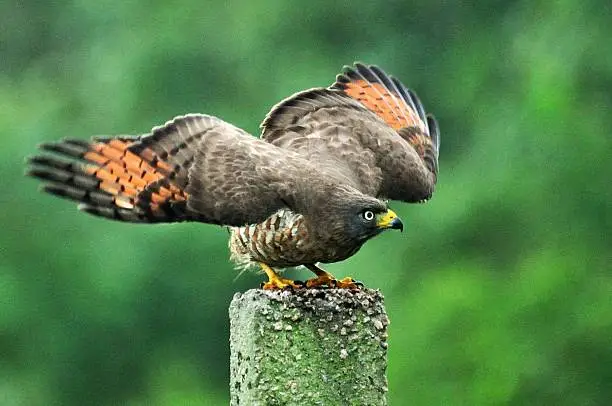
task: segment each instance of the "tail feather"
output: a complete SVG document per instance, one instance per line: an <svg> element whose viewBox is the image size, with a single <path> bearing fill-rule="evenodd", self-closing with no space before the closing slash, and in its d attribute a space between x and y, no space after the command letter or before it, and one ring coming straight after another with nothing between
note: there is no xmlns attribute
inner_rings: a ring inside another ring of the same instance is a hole
<svg viewBox="0 0 612 406"><path fill-rule="evenodd" d="M29 168L27 174L45 182L42 189L51 194L78 202L80 210L95 215L117 220L133 222L168 222L188 220L192 214L188 211L186 203L188 195L185 191L188 181L188 170L194 159L197 143L207 129L199 124L201 115L187 115L173 120L160 127L155 127L150 135L141 136L96 137L91 141L75 139L65 139L59 142L43 143L39 147L44 153L33 157L28 160Z"/></svg>

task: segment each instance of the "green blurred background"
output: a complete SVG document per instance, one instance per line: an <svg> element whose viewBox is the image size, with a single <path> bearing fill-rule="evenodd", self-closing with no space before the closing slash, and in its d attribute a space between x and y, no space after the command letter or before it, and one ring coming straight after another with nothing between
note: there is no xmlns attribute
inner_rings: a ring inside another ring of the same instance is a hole
<svg viewBox="0 0 612 406"><path fill-rule="evenodd" d="M227 232L218 227L196 224L141 226L111 222L78 213L72 204L37 193L37 182L23 177L25 157L35 152L35 144L68 136L85 138L93 134L142 133L178 114L206 111L258 135L258 124L272 105L297 90L330 84L342 66L356 60L375 63L417 91L429 112L436 114L442 129L441 171L437 193L428 205L393 204L408 226L404 233L386 233L367 244L356 257L327 267L339 276L351 275L383 291L391 320L388 379L391 405L605 405L612 399L612 240L612 184L612 58L611 1L494 1L473 5L439 1L354 1L152 2L79 0L70 2L9 1L0 3L0 161L2 187L0 212L0 405L127 405L228 404L228 305L234 292L258 286L261 276L247 273L236 280L226 249Z"/></svg>

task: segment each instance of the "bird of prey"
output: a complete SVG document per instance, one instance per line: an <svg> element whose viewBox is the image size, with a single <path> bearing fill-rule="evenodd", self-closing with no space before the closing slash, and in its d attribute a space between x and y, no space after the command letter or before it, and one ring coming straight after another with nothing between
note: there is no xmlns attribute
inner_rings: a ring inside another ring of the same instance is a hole
<svg viewBox="0 0 612 406"><path fill-rule="evenodd" d="M387 229L403 229L403 223L387 205L387 199L409 202L425 202L433 195L438 174L439 127L433 116L426 114L418 97L398 80L375 66L356 63L339 74L333 84L296 93L274 106L261 123L261 138L256 138L215 116L196 114L179 116L143 136L94 137L91 141L69 139L39 145L44 153L30 158L28 174L43 180L43 191L79 202L78 209L94 215L125 222L144 223L194 221L225 226L230 230L229 248L232 260L240 267L259 266L268 277L263 289L305 288L325 286L356 289L359 285L350 277L337 279L317 265L343 260L355 254L366 241ZM317 275L304 283L281 277L278 270L303 265Z"/></svg>

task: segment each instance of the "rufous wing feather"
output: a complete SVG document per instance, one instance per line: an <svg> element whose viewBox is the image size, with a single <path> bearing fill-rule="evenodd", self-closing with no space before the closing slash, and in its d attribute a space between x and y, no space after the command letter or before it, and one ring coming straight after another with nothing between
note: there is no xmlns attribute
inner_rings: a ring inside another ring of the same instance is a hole
<svg viewBox="0 0 612 406"><path fill-rule="evenodd" d="M386 74L383 70L373 65L368 66L356 62L353 67L345 67L343 73L339 74L330 88L339 90L359 102L379 117L392 128L397 131L400 136L410 143L433 174L437 176L438 168L439 132L437 123L433 117L426 114L422 104L417 95L395 78Z"/></svg>
<svg viewBox="0 0 612 406"><path fill-rule="evenodd" d="M96 137L91 141L67 139L58 142L44 143L39 147L46 153L29 158L29 175L44 180L43 191L79 202L79 209L92 214L117 220L133 222L170 222L188 220L191 214L185 206L188 195L185 191L188 181L187 171L192 163L196 144L204 132L192 124L201 118L197 115L187 115L175 119L162 126L154 128L151 133L143 136Z"/></svg>

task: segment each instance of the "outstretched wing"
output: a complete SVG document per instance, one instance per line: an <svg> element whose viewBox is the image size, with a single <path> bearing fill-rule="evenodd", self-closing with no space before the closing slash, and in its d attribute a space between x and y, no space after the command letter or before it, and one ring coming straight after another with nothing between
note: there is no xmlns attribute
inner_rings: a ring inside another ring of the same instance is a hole
<svg viewBox="0 0 612 406"><path fill-rule="evenodd" d="M153 129L150 134L139 136L95 137L90 141L71 139L41 144L40 148L46 153L29 158L30 167L28 174L46 181L42 190L55 195L79 202L79 209L92 214L117 220L133 222L168 222L186 220L191 216L186 207L187 195L185 191L188 169L193 161L195 146L202 136L201 132L190 130L189 126L198 119L194 116L185 116Z"/></svg>
<svg viewBox="0 0 612 406"><path fill-rule="evenodd" d="M322 169L332 176L339 176L350 181L355 187L368 194L411 202L427 200L433 192L437 178L438 166L439 131L435 118L426 114L418 97L396 79L387 75L379 68L356 63L353 67L346 67L344 71L328 89L317 88L298 93L276 105L262 123L262 139L286 149L295 151L313 161L318 161Z"/></svg>
<svg viewBox="0 0 612 406"><path fill-rule="evenodd" d="M45 181L43 191L79 202L79 209L95 215L122 221L148 223L192 220L218 224L238 226L259 222L282 207L298 210L304 188L300 186L304 181L304 173L315 173L317 168L309 168L309 163L299 156L262 141L215 117L193 114L175 118L144 136L99 137L90 142L82 140L71 139L40 145L45 153L31 158L28 174Z"/></svg>

